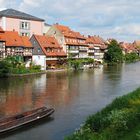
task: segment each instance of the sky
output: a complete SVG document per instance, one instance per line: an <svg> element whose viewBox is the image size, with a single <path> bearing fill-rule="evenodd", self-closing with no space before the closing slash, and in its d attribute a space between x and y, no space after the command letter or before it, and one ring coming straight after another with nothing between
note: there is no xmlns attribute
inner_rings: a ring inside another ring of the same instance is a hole
<svg viewBox="0 0 140 140"><path fill-rule="evenodd" d="M110 38L114 38L120 41L123 41L132 42L135 40L140 40L140 9L139 11L140 4L140 0L85 0L0 0L0 10L11 8L22 11L35 16L45 19L46 23L51 24L57 23L62 24L68 26L74 30L86 35L98 35L104 38L105 39Z"/></svg>

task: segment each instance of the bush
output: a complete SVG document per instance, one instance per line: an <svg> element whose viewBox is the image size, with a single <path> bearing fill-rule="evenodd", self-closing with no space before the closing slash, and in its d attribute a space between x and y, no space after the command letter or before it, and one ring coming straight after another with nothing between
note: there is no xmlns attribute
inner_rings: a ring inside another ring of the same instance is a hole
<svg viewBox="0 0 140 140"><path fill-rule="evenodd" d="M125 55L125 61L128 62L133 62L139 59L139 57L137 53L131 52L133 53L129 53Z"/></svg>
<svg viewBox="0 0 140 140"><path fill-rule="evenodd" d="M39 65L34 65L30 68L33 70L37 70L40 71L41 70L41 66Z"/></svg>
<svg viewBox="0 0 140 140"><path fill-rule="evenodd" d="M4 77L7 76L10 72L11 74L12 66L12 65L6 61L2 60L4 61L0 61L0 77Z"/></svg>
<svg viewBox="0 0 140 140"><path fill-rule="evenodd" d="M68 60L69 66L73 68L74 70L78 70L81 69L84 64L93 64L94 63L94 59L90 58L78 59L73 59L69 58Z"/></svg>

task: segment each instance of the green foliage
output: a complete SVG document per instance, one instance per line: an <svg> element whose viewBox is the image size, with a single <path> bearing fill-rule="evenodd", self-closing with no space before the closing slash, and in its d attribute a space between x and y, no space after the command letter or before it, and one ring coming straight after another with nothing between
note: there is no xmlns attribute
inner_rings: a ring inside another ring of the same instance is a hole
<svg viewBox="0 0 140 140"><path fill-rule="evenodd" d="M72 136L68 137L68 139L66 137L66 140L75 140L75 139L80 140L91 140L113 140L124 139L122 138L131 132L133 132L139 123L140 119L140 88L129 94L118 98L114 100L114 101L101 111L97 113L94 115L89 116L84 125L77 131ZM134 134L130 140L136 139L140 139L140 134L138 131L137 133L134 131ZM82 130L82 134L81 132Z"/></svg>
<svg viewBox="0 0 140 140"><path fill-rule="evenodd" d="M30 70L31 69L39 71L41 70L41 66L39 65L34 65L34 64L30 66Z"/></svg>
<svg viewBox="0 0 140 140"><path fill-rule="evenodd" d="M23 61L23 58L18 56L11 56L13 57L10 56L4 59L6 62L11 64L13 68L16 68L22 66L20 65L25 65Z"/></svg>
<svg viewBox="0 0 140 140"><path fill-rule="evenodd" d="M137 53L131 52L133 53L129 53L125 55L125 61L128 62L133 62L140 59L139 58L139 57Z"/></svg>
<svg viewBox="0 0 140 140"><path fill-rule="evenodd" d="M0 62L0 77L4 77L7 76L10 72L11 74L11 71L12 67L11 69L12 65L11 64L4 60L3 60L1 61Z"/></svg>
<svg viewBox="0 0 140 140"><path fill-rule="evenodd" d="M31 64L31 67L30 68L26 68L24 63L22 57L8 57L4 59L5 60L0 61L0 77L7 76L10 74L23 74L32 73L41 72L41 67L42 66L38 65Z"/></svg>
<svg viewBox="0 0 140 140"><path fill-rule="evenodd" d="M69 66L73 68L74 70L78 70L81 69L84 64L93 64L94 63L94 59L90 58L80 59L73 59L69 58L68 61Z"/></svg>
<svg viewBox="0 0 140 140"><path fill-rule="evenodd" d="M112 40L110 44L108 46L108 51L105 53L104 58L105 62L110 63L119 63L123 62L123 55L122 50L116 40Z"/></svg>
<svg viewBox="0 0 140 140"><path fill-rule="evenodd" d="M136 134L137 140L140 140L140 131Z"/></svg>
<svg viewBox="0 0 140 140"><path fill-rule="evenodd" d="M74 60L69 59L68 63L69 61L69 66L73 68L75 69L73 70L79 70L82 64L82 61L78 59Z"/></svg>

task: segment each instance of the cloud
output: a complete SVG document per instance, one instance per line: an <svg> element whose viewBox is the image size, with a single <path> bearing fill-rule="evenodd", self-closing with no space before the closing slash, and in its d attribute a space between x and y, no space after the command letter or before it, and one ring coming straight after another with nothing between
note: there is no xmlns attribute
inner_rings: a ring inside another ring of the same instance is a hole
<svg viewBox="0 0 140 140"><path fill-rule="evenodd" d="M62 24L64 24L76 30L86 34L94 34L101 35L106 38L113 37L122 40L124 39L129 41L133 41L133 39L138 39L140 34L140 17L139 19L140 11L139 9L140 5L140 1L136 0L116 0L118 1L110 0L77 0L79 1L73 0L38 0L17 0L13 2L13 8L17 8L18 6L18 10L20 10L39 17L45 19L48 23L52 24L58 22ZM10 3L10 0L4 1L5 0L0 0L0 8L9 7Z"/></svg>

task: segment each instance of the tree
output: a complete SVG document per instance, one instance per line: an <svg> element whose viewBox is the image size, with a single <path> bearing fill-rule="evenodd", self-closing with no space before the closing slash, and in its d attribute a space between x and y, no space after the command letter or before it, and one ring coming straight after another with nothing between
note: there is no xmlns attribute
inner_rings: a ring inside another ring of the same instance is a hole
<svg viewBox="0 0 140 140"><path fill-rule="evenodd" d="M110 44L108 46L108 50L105 54L104 56L104 60L108 63L119 63L123 62L123 55L122 50L120 46L117 42L116 40L112 40Z"/></svg>

